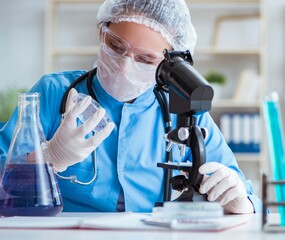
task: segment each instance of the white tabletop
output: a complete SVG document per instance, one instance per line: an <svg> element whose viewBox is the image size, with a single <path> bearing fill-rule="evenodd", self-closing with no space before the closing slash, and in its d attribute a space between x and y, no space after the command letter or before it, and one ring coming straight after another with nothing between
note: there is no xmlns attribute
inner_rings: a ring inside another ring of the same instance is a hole
<svg viewBox="0 0 285 240"><path fill-rule="evenodd" d="M0 239L19 240L19 239L40 240L55 240L59 239L64 240L74 239L83 240L95 240L99 239L126 240L132 239L133 240L141 240L145 239L150 240L157 240L161 239L166 240L195 239L204 240L214 239L241 240L253 240L258 239L267 240L284 240L285 233L266 233L261 230L261 215L255 214L249 222L238 227L220 232L205 232L169 231L165 231L127 230L129 231L121 230L95 230L73 229L31 229L0 229ZM64 213L59 216L68 217L98 217L98 215L102 216L102 214L94 213ZM270 214L270 221L277 222L279 218L278 214Z"/></svg>

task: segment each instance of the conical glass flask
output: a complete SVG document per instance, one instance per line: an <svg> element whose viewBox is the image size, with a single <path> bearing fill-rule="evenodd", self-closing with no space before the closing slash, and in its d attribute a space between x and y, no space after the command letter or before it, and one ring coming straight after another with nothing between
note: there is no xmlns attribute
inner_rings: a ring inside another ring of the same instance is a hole
<svg viewBox="0 0 285 240"><path fill-rule="evenodd" d="M51 165L44 157L48 155L43 154L46 144L45 138L39 116L39 93L22 93L18 95L18 120L10 146L7 157L1 181L0 198L0 216L52 216L57 214L62 211L63 207L62 200L57 181Z"/></svg>

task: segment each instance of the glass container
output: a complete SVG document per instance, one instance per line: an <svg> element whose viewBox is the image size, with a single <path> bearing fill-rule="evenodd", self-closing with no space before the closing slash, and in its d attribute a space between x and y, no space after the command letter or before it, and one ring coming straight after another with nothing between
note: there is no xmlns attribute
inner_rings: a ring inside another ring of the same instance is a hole
<svg viewBox="0 0 285 240"><path fill-rule="evenodd" d="M18 96L18 118L13 137L10 145L5 164L4 171L0 184L0 216L52 216L57 214L62 211L63 207L61 195L56 178L46 150L46 141L39 115L40 108L39 99L39 93L20 93Z"/></svg>

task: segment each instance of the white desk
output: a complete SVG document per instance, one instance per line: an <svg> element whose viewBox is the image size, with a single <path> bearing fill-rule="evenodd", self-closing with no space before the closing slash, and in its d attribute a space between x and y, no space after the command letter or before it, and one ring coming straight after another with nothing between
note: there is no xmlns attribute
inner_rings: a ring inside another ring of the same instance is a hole
<svg viewBox="0 0 285 240"><path fill-rule="evenodd" d="M0 229L0 240L20 240L24 239L33 240L73 240L71 239L80 240L97 240L101 239L120 240L161 240L159 239L168 240L198 239L201 240L222 239L229 240L254 240L258 239L267 240L285 240L285 233L266 233L261 231L261 215L255 214L251 220L246 224L221 232L192 232L170 231L139 231L135 230L131 231L119 231L111 230L107 231L97 230L84 230L80 229L62 230L54 229L50 230L44 229L40 230L22 229ZM80 217L84 216L89 217L103 215L96 213L64 213L59 216L69 217L67 216ZM271 214L270 219L273 222L277 222L279 218L278 214Z"/></svg>

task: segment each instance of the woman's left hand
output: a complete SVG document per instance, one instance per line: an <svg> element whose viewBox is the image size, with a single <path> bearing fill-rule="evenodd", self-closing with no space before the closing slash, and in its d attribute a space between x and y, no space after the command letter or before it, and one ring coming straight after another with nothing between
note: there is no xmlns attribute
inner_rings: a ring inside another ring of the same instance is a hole
<svg viewBox="0 0 285 240"><path fill-rule="evenodd" d="M224 208L226 212L243 214L248 213L253 213L254 211L253 206L249 199L248 199L246 190L243 182L235 171L224 165L217 162L209 162L202 165L199 169L200 174L204 175L202 183L200 187L200 194L208 194L208 201L215 201L220 203Z"/></svg>

